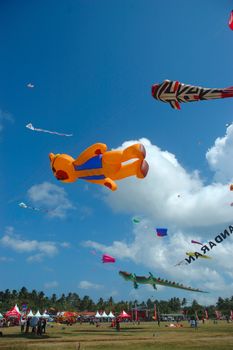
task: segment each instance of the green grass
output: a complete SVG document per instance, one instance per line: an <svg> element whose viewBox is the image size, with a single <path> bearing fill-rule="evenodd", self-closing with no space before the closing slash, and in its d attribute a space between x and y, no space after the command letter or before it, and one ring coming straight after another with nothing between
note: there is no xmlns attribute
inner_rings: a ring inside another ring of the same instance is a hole
<svg viewBox="0 0 233 350"><path fill-rule="evenodd" d="M166 323L161 323L160 327L155 323L141 323L140 325L126 324L121 324L121 331L117 333L115 329L110 328L108 324L104 324L97 328L95 326L87 324L67 326L55 324L47 329L47 334L41 337L33 334L21 334L19 327L2 328L3 337L0 337L0 349L11 350L101 350L114 350L123 348L127 350L139 350L146 349L150 350L154 349L159 350L217 350L233 349L233 323L228 324L224 321L219 321L217 325L210 321L200 325L197 330L191 328L187 322L183 322L183 328L171 328L165 327Z"/></svg>

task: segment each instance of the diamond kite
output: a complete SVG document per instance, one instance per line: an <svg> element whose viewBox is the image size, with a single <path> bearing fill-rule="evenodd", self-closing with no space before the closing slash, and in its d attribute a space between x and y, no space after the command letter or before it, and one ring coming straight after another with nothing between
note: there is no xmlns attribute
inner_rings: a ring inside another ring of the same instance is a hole
<svg viewBox="0 0 233 350"><path fill-rule="evenodd" d="M170 287L182 289L186 290L191 291L206 293L208 293L198 289L196 289L191 287L187 287L182 284L176 283L178 282L172 282L167 280L161 279L160 277L156 278L150 272L148 277L142 276L136 276L135 274L122 271L119 271L119 275L125 279L126 281L130 281L134 283L134 288L137 289L139 284L148 284L152 285L154 289L157 289L156 285L160 285Z"/></svg>
<svg viewBox="0 0 233 350"><path fill-rule="evenodd" d="M146 177L149 169L149 166L145 159L146 153L145 147L140 143L132 145L123 150L119 150L107 151L107 145L100 143L95 143L85 150L75 159L66 154L57 154L49 153L50 163L53 173L57 180L68 183L74 182L79 179L105 186L114 192L117 188L117 185L114 180L120 180L127 177L134 176L141 179ZM126 164L123 164L130 160L135 160Z"/></svg>
<svg viewBox="0 0 233 350"><path fill-rule="evenodd" d="M24 209L30 209L36 211L48 212L50 211L42 208L33 207L26 204L22 202L20 204L19 202L19 207L23 208Z"/></svg>
<svg viewBox="0 0 233 350"><path fill-rule="evenodd" d="M197 86L189 85L181 83L178 81L165 80L162 84L154 84L152 87L152 96L156 99L166 103L170 103L171 107L179 111L181 108L179 103L186 102L195 102L201 100L221 99L222 98L233 97L233 87L224 88L220 89L216 88L205 88Z"/></svg>
<svg viewBox="0 0 233 350"><path fill-rule="evenodd" d="M103 255L102 256L102 262L105 263L115 263L116 260L112 256L105 254Z"/></svg>
<svg viewBox="0 0 233 350"><path fill-rule="evenodd" d="M132 220L133 223L136 224L140 223L141 219L137 217L133 217Z"/></svg>
<svg viewBox="0 0 233 350"><path fill-rule="evenodd" d="M167 229L165 228L156 228L157 235L158 237L162 237L167 236Z"/></svg>
<svg viewBox="0 0 233 350"><path fill-rule="evenodd" d="M31 124L33 123L30 123L26 125L27 128L33 131L43 132L45 133L54 134L59 136L63 136L70 137L74 135L72 134L68 134L60 133L55 131L51 131L44 129L36 128Z"/></svg>

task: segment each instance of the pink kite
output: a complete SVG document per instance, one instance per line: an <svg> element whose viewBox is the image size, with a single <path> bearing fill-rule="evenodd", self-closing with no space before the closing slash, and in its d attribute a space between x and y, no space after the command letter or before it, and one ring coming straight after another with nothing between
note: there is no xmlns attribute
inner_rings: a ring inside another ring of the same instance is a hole
<svg viewBox="0 0 233 350"><path fill-rule="evenodd" d="M204 245L200 242L193 240L191 240L191 243L198 244L203 246Z"/></svg>
<svg viewBox="0 0 233 350"><path fill-rule="evenodd" d="M102 255L102 262L105 263L115 263L115 258L114 258L109 255L106 254Z"/></svg>
<svg viewBox="0 0 233 350"><path fill-rule="evenodd" d="M233 30L233 11L232 9L230 16L228 24L230 29Z"/></svg>

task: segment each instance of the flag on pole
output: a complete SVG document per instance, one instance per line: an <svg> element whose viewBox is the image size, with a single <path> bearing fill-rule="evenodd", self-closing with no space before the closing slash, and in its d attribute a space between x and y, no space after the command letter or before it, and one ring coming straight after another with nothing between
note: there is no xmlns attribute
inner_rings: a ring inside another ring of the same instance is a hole
<svg viewBox="0 0 233 350"><path fill-rule="evenodd" d="M154 304L154 319L156 322L157 318L157 313L156 304Z"/></svg>

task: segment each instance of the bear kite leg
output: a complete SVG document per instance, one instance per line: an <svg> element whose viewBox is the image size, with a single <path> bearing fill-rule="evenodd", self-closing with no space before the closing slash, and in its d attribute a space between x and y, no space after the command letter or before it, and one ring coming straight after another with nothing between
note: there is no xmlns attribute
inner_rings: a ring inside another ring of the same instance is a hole
<svg viewBox="0 0 233 350"><path fill-rule="evenodd" d="M122 165L120 170L111 176L113 180L119 180L127 177L134 176L136 175L138 178L142 178L146 177L149 167L148 163L144 160L137 160L133 162L128 164Z"/></svg>
<svg viewBox="0 0 233 350"><path fill-rule="evenodd" d="M146 152L145 148L142 144L138 143L139 144L134 144L130 146L123 150L122 158L122 162L124 162L134 158L139 158L137 159L143 160L146 156Z"/></svg>

